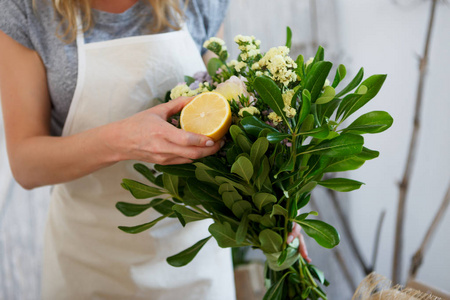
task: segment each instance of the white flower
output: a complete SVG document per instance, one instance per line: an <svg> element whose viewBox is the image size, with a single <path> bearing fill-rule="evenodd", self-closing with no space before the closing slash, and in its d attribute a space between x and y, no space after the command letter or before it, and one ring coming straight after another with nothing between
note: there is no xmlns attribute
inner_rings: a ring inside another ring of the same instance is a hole
<svg viewBox="0 0 450 300"><path fill-rule="evenodd" d="M238 61L236 60L231 60L231 61L227 63L228 68L229 67L233 67L237 65L238 63Z"/></svg>
<svg viewBox="0 0 450 300"><path fill-rule="evenodd" d="M288 90L284 93L282 95L283 101L285 106L291 105L292 97L293 97L295 93L293 92L295 91L290 89Z"/></svg>
<svg viewBox="0 0 450 300"><path fill-rule="evenodd" d="M259 71L256 71L255 75L259 77L263 76L263 72Z"/></svg>
<svg viewBox="0 0 450 300"><path fill-rule="evenodd" d="M275 113L276 112L271 112L270 114L269 112L268 119L272 121L275 126L282 122L282 118Z"/></svg>
<svg viewBox="0 0 450 300"><path fill-rule="evenodd" d="M216 37L211 37L210 39L204 42L203 47L206 48L212 43L215 42L222 46L226 43L221 39Z"/></svg>
<svg viewBox="0 0 450 300"><path fill-rule="evenodd" d="M238 72L242 71L240 70L246 67L248 65L245 62L241 61L242 62L238 62L235 66L235 70Z"/></svg>
<svg viewBox="0 0 450 300"><path fill-rule="evenodd" d="M257 46L260 46L261 42L260 40L255 40L254 44Z"/></svg>
<svg viewBox="0 0 450 300"><path fill-rule="evenodd" d="M259 114L260 114L260 112L256 107L250 106L251 107L247 107L241 108L239 112L238 113L239 116L243 117L243 113L246 112L247 112L252 115Z"/></svg>
<svg viewBox="0 0 450 300"><path fill-rule="evenodd" d="M251 43L253 39L251 38L253 37L247 36L237 35L234 40L235 42L239 44L242 43Z"/></svg>
<svg viewBox="0 0 450 300"><path fill-rule="evenodd" d="M240 58L241 56L242 61L246 61L248 58L248 54L245 52L244 52L240 54Z"/></svg>
<svg viewBox="0 0 450 300"><path fill-rule="evenodd" d="M284 113L285 111L286 117L291 118L295 117L296 113L296 110L288 105L286 105L283 109Z"/></svg>
<svg viewBox="0 0 450 300"><path fill-rule="evenodd" d="M314 57L311 57L306 61L305 66L305 67L309 67L307 66L309 65L314 61Z"/></svg>
<svg viewBox="0 0 450 300"><path fill-rule="evenodd" d="M178 85L171 90L170 97L172 100L182 96L186 96L188 97L196 95L197 93L189 88L186 83L183 83Z"/></svg>
<svg viewBox="0 0 450 300"><path fill-rule="evenodd" d="M248 94L246 85L242 80L235 76L231 76L228 80L218 85L215 91L223 95L229 101L239 101L239 96L243 96L248 97Z"/></svg>
<svg viewBox="0 0 450 300"><path fill-rule="evenodd" d="M259 70L261 68L258 62L256 62L252 65L251 69L252 67L252 70Z"/></svg>

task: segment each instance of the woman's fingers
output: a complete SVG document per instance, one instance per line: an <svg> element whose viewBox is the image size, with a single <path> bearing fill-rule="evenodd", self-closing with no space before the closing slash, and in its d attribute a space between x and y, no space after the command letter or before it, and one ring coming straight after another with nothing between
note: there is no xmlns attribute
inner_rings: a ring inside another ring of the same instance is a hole
<svg viewBox="0 0 450 300"><path fill-rule="evenodd" d="M166 120L171 116L181 111L186 104L190 102L193 98L194 97L179 97L166 103L161 104L156 106L151 109L153 113L158 114L162 119Z"/></svg>
<svg viewBox="0 0 450 300"><path fill-rule="evenodd" d="M311 260L308 255L307 248L304 239L303 235L301 233L301 227L298 223L293 223L292 231L289 234L287 239L287 243L289 244L296 238L300 239L299 240L299 252L304 259L310 264Z"/></svg>
<svg viewBox="0 0 450 300"><path fill-rule="evenodd" d="M177 128L167 123L167 128L165 128L167 134L165 137L167 140L174 144L182 146L213 147L215 144L213 140L203 135L185 131Z"/></svg>

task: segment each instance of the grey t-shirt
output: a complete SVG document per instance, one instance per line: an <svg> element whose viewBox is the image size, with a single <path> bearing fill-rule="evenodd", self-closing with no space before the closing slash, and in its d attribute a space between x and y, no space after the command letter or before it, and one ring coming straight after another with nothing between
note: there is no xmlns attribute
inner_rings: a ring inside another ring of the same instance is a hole
<svg viewBox="0 0 450 300"><path fill-rule="evenodd" d="M56 35L59 19L54 10L50 0L36 0L36 6L33 10L32 0L0 0L0 29L15 40L28 48L37 51L45 66L47 73L48 86L52 105L51 120L51 134L56 135L61 135L75 89L78 69L77 50L76 42L67 44L59 39ZM152 21L152 9L147 0L140 0L124 13L116 14L93 10L94 26L90 31L85 34L85 42L89 43L134 36L149 34L149 25ZM185 21L192 36L202 54L206 50L201 46L203 42L216 34L224 18L229 0L190 0L185 12Z"/></svg>

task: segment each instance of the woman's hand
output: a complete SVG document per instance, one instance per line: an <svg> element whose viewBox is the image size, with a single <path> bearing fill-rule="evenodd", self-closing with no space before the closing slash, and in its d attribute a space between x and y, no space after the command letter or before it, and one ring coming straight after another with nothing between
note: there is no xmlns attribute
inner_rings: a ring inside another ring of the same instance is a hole
<svg viewBox="0 0 450 300"><path fill-rule="evenodd" d="M217 152L224 143L221 141L215 142L206 136L185 131L177 128L167 122L169 117L179 112L193 97L180 97L166 103L158 105L154 107L111 125L109 129L113 135L109 137L108 147L120 153L119 160L126 160L131 159L160 164L178 164L189 163L196 159L211 155Z"/></svg>
<svg viewBox="0 0 450 300"><path fill-rule="evenodd" d="M298 224L294 222L293 225L292 231L290 232L288 236L287 241L288 244L292 242L295 238L298 238L300 243L299 244L299 252L304 259L310 264L311 260L308 255L307 248L304 239L303 235L301 233L301 226Z"/></svg>

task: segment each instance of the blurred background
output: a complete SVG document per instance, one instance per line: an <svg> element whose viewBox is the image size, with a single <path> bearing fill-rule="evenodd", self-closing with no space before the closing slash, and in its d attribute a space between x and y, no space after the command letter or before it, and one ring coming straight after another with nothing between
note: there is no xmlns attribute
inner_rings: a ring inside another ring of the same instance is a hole
<svg viewBox="0 0 450 300"><path fill-rule="evenodd" d="M380 157L367 163L358 170L343 175L366 183L359 191L337 194L318 189L313 194L311 208L320 212L320 218L335 226L341 234L341 244L333 250L323 249L307 238L309 252L314 264L324 271L331 284L326 290L330 299L350 299L360 281L372 270L404 285L408 280L412 257L420 246L432 221L441 206L450 182L450 128L448 120L450 113L450 88L448 71L450 67L450 4L445 1L437 1L428 47L428 64L421 70L424 81L421 107L418 115L420 119L415 156L410 165L410 174L404 210L403 250L397 274L392 273L394 261L395 229L400 190L399 184L402 180L410 145L420 73L419 62L424 53L433 0L358 0L231 0L225 23L225 40L233 59L238 53L233 40L235 34L253 35L262 41L261 46L263 53L271 47L285 44L286 26L290 26L293 32L291 53L294 58L301 53L307 58L314 55L319 44L325 48L325 59L347 67L347 77L343 85L357 73L360 67L364 67L366 78L374 74L388 74L387 80L378 95L361 110L360 114L375 110L385 110L393 116L395 124L386 132L372 136L365 135L366 147L380 151ZM7 159L2 122L0 123L0 299L35 299L40 293L40 278L42 243L50 189L42 188L27 192L17 185L11 175ZM435 289L450 293L450 214L447 210L427 244L423 261L415 280ZM248 253L246 260L259 259L258 253ZM374 248L378 227L379 231L379 246ZM378 249L375 261L374 253Z"/></svg>

